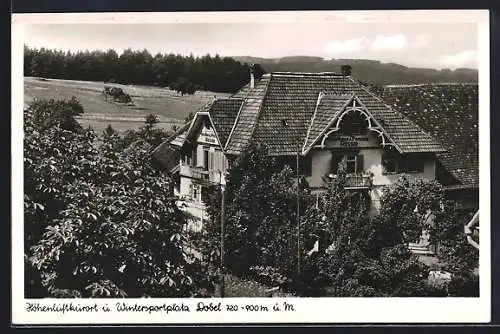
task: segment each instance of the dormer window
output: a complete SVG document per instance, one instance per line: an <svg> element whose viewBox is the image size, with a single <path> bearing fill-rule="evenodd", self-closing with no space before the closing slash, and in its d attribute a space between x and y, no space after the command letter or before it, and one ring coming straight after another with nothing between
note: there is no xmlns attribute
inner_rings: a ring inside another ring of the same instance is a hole
<svg viewBox="0 0 500 334"><path fill-rule="evenodd" d="M359 112L352 112L345 115L341 121L340 126L342 134L347 135L366 135L367 133L368 124L366 120L362 116Z"/></svg>

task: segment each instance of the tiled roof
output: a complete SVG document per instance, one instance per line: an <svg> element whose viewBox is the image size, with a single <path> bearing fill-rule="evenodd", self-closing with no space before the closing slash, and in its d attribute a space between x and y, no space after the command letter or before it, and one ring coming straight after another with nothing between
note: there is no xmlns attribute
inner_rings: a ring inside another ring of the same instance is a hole
<svg viewBox="0 0 500 334"><path fill-rule="evenodd" d="M444 184L457 187L456 182L461 182L461 186L478 187L479 181L478 128L478 86L463 84L459 85L455 84L442 85L423 85L403 87L385 87L381 93L385 100L410 119L418 124L441 142L448 151L437 155L440 164L437 173L446 176L442 177ZM455 180L450 179L449 172Z"/></svg>
<svg viewBox="0 0 500 334"><path fill-rule="evenodd" d="M349 94L340 95L334 94L325 94L320 92L316 109L312 117L310 125L308 129L304 145L304 149L307 149L313 145L318 138L331 123L331 121L337 118L347 104L355 95Z"/></svg>
<svg viewBox="0 0 500 334"><path fill-rule="evenodd" d="M332 73L301 73L279 72L265 75L251 89L248 85L229 98L216 100L202 109L209 112L222 142L227 141L224 148L227 154L240 154L253 138L265 143L271 155L294 155L298 146L303 147L314 144L325 127L338 113L350 97L354 96L380 124L389 139L394 142L399 150L404 153L427 152L444 152L443 147L436 140L407 118L387 105L379 98L363 87L351 77ZM230 126L233 119L235 124Z"/></svg>
<svg viewBox="0 0 500 334"><path fill-rule="evenodd" d="M175 167L179 164L180 158L180 153L177 146L171 145L167 140L165 142L159 145L152 153L152 157L153 161L159 164L163 170L169 173L172 172Z"/></svg>
<svg viewBox="0 0 500 334"><path fill-rule="evenodd" d="M179 147L183 145L185 140L187 136L187 132L191 124L191 120L190 122L188 122L182 127L178 130L169 138L168 138L166 142L162 144L169 143L175 146L179 146Z"/></svg>
<svg viewBox="0 0 500 334"><path fill-rule="evenodd" d="M371 93L350 77L329 73L272 73L254 137L266 143L271 155L290 155L296 152L296 141L298 137L301 146L305 143L308 131L317 104L319 92L323 92L327 95L350 95L355 94L377 121L381 123L387 134L404 153L421 152L440 152L444 151L441 145L414 123L386 105L382 100ZM283 126L283 119L289 126ZM335 103L332 99L328 103Z"/></svg>
<svg viewBox="0 0 500 334"><path fill-rule="evenodd" d="M235 122L238 113L244 101L243 99L239 98L229 98L227 99L218 99L213 102L210 109L208 110L215 127L215 129L221 142L221 146L224 147Z"/></svg>
<svg viewBox="0 0 500 334"><path fill-rule="evenodd" d="M244 98L245 100L244 104L240 111L231 134L225 147L225 151L229 154L238 154L243 151L248 144L254 132L262 105L267 91L270 80L270 75L264 75L259 82L256 83L254 88L243 90L233 96L233 98Z"/></svg>

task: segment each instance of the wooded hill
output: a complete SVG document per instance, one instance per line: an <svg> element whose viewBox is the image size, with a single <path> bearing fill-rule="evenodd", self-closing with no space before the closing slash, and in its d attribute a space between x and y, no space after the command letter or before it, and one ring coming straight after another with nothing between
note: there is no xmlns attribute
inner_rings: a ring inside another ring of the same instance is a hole
<svg viewBox="0 0 500 334"><path fill-rule="evenodd" d="M278 58L263 58L242 56L244 57L231 57L242 63L259 63L266 72L286 71L309 72L340 72L340 65L352 65L352 76L363 82L379 85L395 84L441 83L446 82L477 83L478 74L477 70L469 69L460 69L452 70L446 69L440 70L424 68L416 68L408 67L393 63L384 63L375 60L353 59L339 59L325 60L320 57L299 56Z"/></svg>

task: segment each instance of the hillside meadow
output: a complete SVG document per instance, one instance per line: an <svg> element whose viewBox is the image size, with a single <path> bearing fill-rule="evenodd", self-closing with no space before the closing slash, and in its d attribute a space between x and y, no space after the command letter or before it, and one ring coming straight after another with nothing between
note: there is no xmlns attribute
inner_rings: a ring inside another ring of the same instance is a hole
<svg viewBox="0 0 500 334"><path fill-rule="evenodd" d="M24 103L26 107L34 98L55 99L68 99L74 96L79 99L86 113L78 119L83 127L92 126L98 133L105 129L109 124L118 131L137 128L144 124L144 117L151 113L157 115L160 121L158 125L169 132L173 125L182 125L186 116L191 112L195 112L206 103L215 97L222 98L229 96L229 94L198 91L192 95L182 95L166 88L115 84L111 84L102 82L53 79L34 77L24 77ZM105 85L121 88L132 97L134 105L128 105L107 101L102 93Z"/></svg>

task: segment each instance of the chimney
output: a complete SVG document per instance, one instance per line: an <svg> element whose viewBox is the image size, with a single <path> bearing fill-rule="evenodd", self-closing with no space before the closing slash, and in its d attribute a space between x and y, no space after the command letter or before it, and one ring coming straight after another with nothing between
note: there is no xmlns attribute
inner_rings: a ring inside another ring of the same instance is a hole
<svg viewBox="0 0 500 334"><path fill-rule="evenodd" d="M250 67L250 87L251 89L254 88L255 84L255 77L254 73L255 69L255 64L251 64Z"/></svg>
<svg viewBox="0 0 500 334"><path fill-rule="evenodd" d="M351 75L351 71L352 69L351 65L341 65L341 74L344 76L349 76Z"/></svg>

